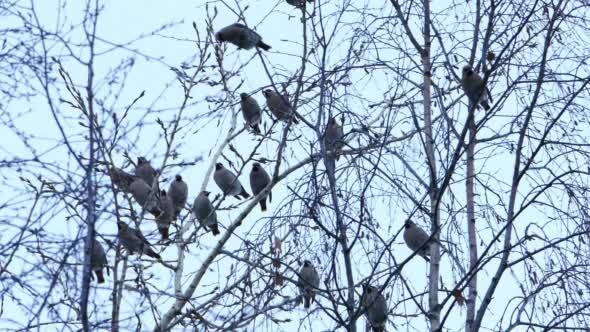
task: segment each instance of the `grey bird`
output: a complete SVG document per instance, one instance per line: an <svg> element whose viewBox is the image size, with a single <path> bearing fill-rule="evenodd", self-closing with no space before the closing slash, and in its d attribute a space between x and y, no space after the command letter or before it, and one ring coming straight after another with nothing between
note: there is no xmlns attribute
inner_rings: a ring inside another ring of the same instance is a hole
<svg viewBox="0 0 590 332"><path fill-rule="evenodd" d="M344 144L342 139L344 135L341 125L337 122L335 118L329 118L324 134L324 144L327 151L337 155L329 157L326 159L333 170L335 166L335 161L338 161L340 157L339 153L340 153Z"/></svg>
<svg viewBox="0 0 590 332"><path fill-rule="evenodd" d="M298 8L304 8L306 4L306 2L312 3L315 0L286 0L287 3Z"/></svg>
<svg viewBox="0 0 590 332"><path fill-rule="evenodd" d="M144 157L138 157L136 166L135 171L135 176L142 178L151 188L156 180L158 174L156 170L152 166L150 162ZM160 191L159 190L159 186L156 182L156 190Z"/></svg>
<svg viewBox="0 0 590 332"><path fill-rule="evenodd" d="M107 275L109 270L108 268L108 264L106 256L104 249L98 240L94 239L93 247L91 255L91 269L95 272L97 279L98 284L105 282L103 271L103 267L107 269Z"/></svg>
<svg viewBox="0 0 590 332"><path fill-rule="evenodd" d="M159 193L156 192L152 193L151 188L143 179L138 177L133 181L129 187L131 193L134 198L139 205L147 211L156 216L160 215L162 212L158 205L158 199Z"/></svg>
<svg viewBox="0 0 590 332"><path fill-rule="evenodd" d="M385 327L387 320L387 314L388 312L387 303L384 296L380 293L378 288L368 285L363 285L363 293L360 302L365 315L373 332L385 332Z"/></svg>
<svg viewBox="0 0 590 332"><path fill-rule="evenodd" d="M184 207L186 203L188 195L188 187L186 183L182 179L181 175L176 175L174 181L170 185L168 191L168 195L172 201L174 205L175 213L174 218L177 218Z"/></svg>
<svg viewBox="0 0 590 332"><path fill-rule="evenodd" d="M170 196L166 192L165 190L162 190L158 199L158 207L162 212L157 216L156 221L158 228L163 240L168 239L169 235L169 229L172 222L175 216L175 206Z"/></svg>
<svg viewBox="0 0 590 332"><path fill-rule="evenodd" d="M403 236L404 240L407 245L412 251L416 251L420 249L425 242L427 242L430 236L422 229L416 225L413 221L407 220L404 225L404 231ZM428 243L417 253L422 257L428 262L430 261L428 257L426 257L430 255L430 244Z"/></svg>
<svg viewBox="0 0 590 332"><path fill-rule="evenodd" d="M260 107L256 100L252 97L245 93L240 94L241 101L240 103L243 116L246 122L257 134L261 134L260 127L262 112Z"/></svg>
<svg viewBox="0 0 590 332"><path fill-rule="evenodd" d="M135 176L120 169L116 167L109 167L108 173L114 186L121 191L129 193L129 187L136 177Z"/></svg>
<svg viewBox="0 0 590 332"><path fill-rule="evenodd" d="M215 35L216 40L220 42L228 42L233 44L240 49L244 49L248 50L255 47L260 48L266 51L271 50L271 46L263 42L261 36L253 30L242 24L238 23L234 23L218 31Z"/></svg>
<svg viewBox="0 0 590 332"><path fill-rule="evenodd" d="M143 235L141 231L128 226L125 222L121 221L117 222L118 230L118 236L119 242L129 253L131 256L135 253L141 254L145 254L151 257L155 258L159 260L161 259L160 255L155 252L148 241Z"/></svg>
<svg viewBox="0 0 590 332"><path fill-rule="evenodd" d="M203 225L206 229L209 228L214 235L219 235L218 223L216 213L214 208L211 202L208 197L210 192L206 191L202 191L195 199L193 205L193 212L195 216L201 225Z"/></svg>
<svg viewBox="0 0 590 332"><path fill-rule="evenodd" d="M305 260L302 268L299 273L299 278L297 284L304 304L304 308L309 309L311 303L315 301L315 295L320 282L319 275L314 267L309 260Z"/></svg>
<svg viewBox="0 0 590 332"><path fill-rule="evenodd" d="M278 120L285 121L289 121L290 118L296 125L298 121L294 115L292 108L286 96L281 95L276 92L272 89L266 89L262 91L262 92L266 100L266 104L271 112Z"/></svg>
<svg viewBox="0 0 590 332"><path fill-rule="evenodd" d="M236 175L229 170L224 167L222 163L216 163L216 169L213 176L215 182L225 195L233 195L239 200L241 196L247 199L251 196L246 192Z"/></svg>
<svg viewBox="0 0 590 332"><path fill-rule="evenodd" d="M271 181L270 177L266 171L262 167L260 163L254 162L249 176L250 178L250 184L253 194L254 195L258 195ZM259 203L262 211L266 211L267 209L266 201L267 195L270 203L272 200L272 193L270 192L262 198Z"/></svg>
<svg viewBox="0 0 590 332"><path fill-rule="evenodd" d="M464 91L470 100L470 104L475 106L480 105L487 111L491 108L488 101L490 97L488 92L480 75L473 70L469 65L465 65L462 70L462 77L461 84Z"/></svg>

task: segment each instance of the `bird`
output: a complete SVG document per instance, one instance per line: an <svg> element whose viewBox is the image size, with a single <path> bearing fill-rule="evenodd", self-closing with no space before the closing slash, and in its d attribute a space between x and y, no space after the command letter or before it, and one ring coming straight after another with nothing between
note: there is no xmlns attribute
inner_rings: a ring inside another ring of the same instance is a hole
<svg viewBox="0 0 590 332"><path fill-rule="evenodd" d="M253 195L258 195L271 181L270 177L266 171L262 167L260 163L254 162L249 176L250 178L250 185ZM267 195L270 203L272 200L272 193L270 192L262 198L259 203L262 211L266 211L267 209L266 201Z"/></svg>
<svg viewBox="0 0 590 332"><path fill-rule="evenodd" d="M174 181L170 185L168 191L168 195L172 201L174 205L175 213L174 218L177 218L184 207L186 203L188 195L188 188L187 184L183 180L181 175L176 175Z"/></svg>
<svg viewBox="0 0 590 332"><path fill-rule="evenodd" d="M230 170L226 169L222 163L216 163L216 169L213 176L215 182L225 195L233 195L239 200L241 196L247 199L251 196L246 192L236 175L233 174Z"/></svg>
<svg viewBox="0 0 590 332"><path fill-rule="evenodd" d="M335 165L335 160L338 161L340 157L339 153L340 153L344 144L342 139L344 135L343 132L342 126L337 122L335 118L330 117L326 126L324 134L324 144L327 151L336 155L327 157L328 164L329 164L333 170Z"/></svg>
<svg viewBox="0 0 590 332"><path fill-rule="evenodd" d="M120 169L116 167L109 167L108 173L114 186L118 189L124 192L129 193L129 187L136 177L135 176Z"/></svg>
<svg viewBox="0 0 590 332"><path fill-rule="evenodd" d="M158 200L158 207L162 212L157 216L156 221L158 228L163 240L168 239L170 225L175 217L175 206L172 199L164 189L160 193Z"/></svg>
<svg viewBox="0 0 590 332"><path fill-rule="evenodd" d="M118 230L118 236L119 242L129 253L131 255L138 252L141 256L142 253L159 260L161 259L160 255L155 252L148 241L143 235L140 230L130 227L124 222L121 221L117 222Z"/></svg>
<svg viewBox="0 0 590 332"><path fill-rule="evenodd" d="M261 133L259 124L261 123L262 112L260 107L256 100L252 97L245 93L240 94L241 101L240 103L243 116L246 122L257 134Z"/></svg>
<svg viewBox="0 0 590 332"><path fill-rule="evenodd" d="M319 276L315 268L309 260L305 260L302 268L299 273L299 278L297 284L304 304L304 308L306 309L310 308L311 302L315 301L315 295L316 291L319 286Z"/></svg>
<svg viewBox="0 0 590 332"><path fill-rule="evenodd" d="M137 164L135 170L135 175L141 178L151 187L152 187L157 178L158 173L152 166L150 162L146 158L142 157L137 157ZM156 190L160 191L158 185L156 182Z"/></svg>
<svg viewBox="0 0 590 332"><path fill-rule="evenodd" d="M299 121L294 116L292 108L287 98L279 94L272 89L266 89L262 91L262 92L266 100L266 104L271 112L278 120L285 121L289 121L290 118L296 125Z"/></svg>
<svg viewBox="0 0 590 332"><path fill-rule="evenodd" d="M210 192L206 191L202 191L195 199L193 205L193 212L198 221L202 225L206 228L210 228L213 235L219 235L218 223L216 213L214 208L211 202L208 197Z"/></svg>
<svg viewBox="0 0 590 332"><path fill-rule="evenodd" d="M306 3L307 2L311 3L315 0L286 0L287 3L298 8L304 8Z"/></svg>
<svg viewBox="0 0 590 332"><path fill-rule="evenodd" d="M365 315L373 332L385 332L385 327L387 320L388 307L384 296L380 293L378 288L370 285L363 285L363 291L360 302Z"/></svg>
<svg viewBox="0 0 590 332"><path fill-rule="evenodd" d="M151 187L141 178L138 177L133 181L129 187L130 192L138 204L147 211L156 217L162 213L162 211L158 205L158 192L152 193Z"/></svg>
<svg viewBox="0 0 590 332"><path fill-rule="evenodd" d="M421 248L424 243L427 242L430 236L422 229L419 227L412 221L408 219L404 225L404 231L403 236L404 240L407 245L412 251L416 251ZM430 261L428 257L426 257L430 255L430 244L428 243L417 253L422 257L428 262Z"/></svg>
<svg viewBox="0 0 590 332"><path fill-rule="evenodd" d="M479 103L487 112L491 108L488 101L490 97L482 79L479 74L475 72L469 65L465 65L462 70L462 75L461 84L464 91L470 100L470 104L477 106Z"/></svg>
<svg viewBox="0 0 590 332"><path fill-rule="evenodd" d="M91 256L91 269L95 272L97 279L97 283L104 283L105 281L103 272L103 268L107 267L107 274L108 272L108 263L104 249L98 240L94 238L93 242L93 246Z"/></svg>
<svg viewBox="0 0 590 332"><path fill-rule="evenodd" d="M235 23L230 25L223 28L214 34L217 41L222 42L228 42L233 44L240 49L244 49L249 50L255 47L260 48L266 51L270 50L271 46L267 44L262 41L262 37L257 33L251 29L244 25L239 23Z"/></svg>

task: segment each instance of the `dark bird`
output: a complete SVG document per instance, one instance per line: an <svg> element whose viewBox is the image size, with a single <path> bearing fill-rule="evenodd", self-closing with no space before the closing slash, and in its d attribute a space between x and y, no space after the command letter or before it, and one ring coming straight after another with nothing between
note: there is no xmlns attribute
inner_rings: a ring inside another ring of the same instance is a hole
<svg viewBox="0 0 590 332"><path fill-rule="evenodd" d="M261 48L267 52L272 47L262 41L262 37L257 33L251 29L242 24L238 23L234 23L218 31L215 35L216 40L220 42L229 42L235 45L240 49L244 49L248 50L256 47Z"/></svg>

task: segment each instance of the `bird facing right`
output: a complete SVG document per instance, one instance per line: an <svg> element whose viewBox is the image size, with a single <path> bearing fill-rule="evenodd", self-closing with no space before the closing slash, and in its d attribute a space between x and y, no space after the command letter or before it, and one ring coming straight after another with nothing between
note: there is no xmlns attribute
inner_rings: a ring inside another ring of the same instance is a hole
<svg viewBox="0 0 590 332"><path fill-rule="evenodd" d="M412 221L408 219L404 225L404 232L403 237L405 242L410 249L415 252L421 248L424 243L428 241L429 236L424 230L419 227ZM430 244L427 244L417 253L422 257L428 262L431 261L426 257L430 255Z"/></svg>
<svg viewBox="0 0 590 332"><path fill-rule="evenodd" d="M387 319L388 310L387 303L384 296L380 293L378 288L370 285L363 285L363 293L361 297L360 303L373 332L384 332Z"/></svg>

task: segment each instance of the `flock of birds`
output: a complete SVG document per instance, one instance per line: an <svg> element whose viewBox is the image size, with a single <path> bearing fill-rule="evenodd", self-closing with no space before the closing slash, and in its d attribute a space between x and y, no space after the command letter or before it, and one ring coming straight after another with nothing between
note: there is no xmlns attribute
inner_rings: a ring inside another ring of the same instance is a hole
<svg viewBox="0 0 590 332"><path fill-rule="evenodd" d="M158 180L159 174L145 158L139 156L133 175L115 167L109 168L109 175L114 186L122 192L129 193L143 209L154 216L160 234L163 240L168 239L170 225L185 207L188 196L188 187L180 175L176 176L167 190L160 190ZM388 309L386 299L378 288L365 283L360 301L365 316L374 332L384 332L387 320ZM263 42L260 35L243 24L235 23L218 31L215 35L217 42L228 42L235 45L240 49L260 48L266 51L272 47ZM132 228L124 222L118 221L118 242L131 254L143 254L161 260L160 255L152 249L151 245L139 229ZM469 66L464 66L463 70L461 84L472 105L481 105L486 111L490 109L489 94L481 77ZM215 235L219 234L218 220L214 206L209 198L210 192L202 191L195 199L191 208L193 215L205 229ZM298 286L303 304L306 309L310 307L320 286L320 280L318 272L309 260L305 260L298 276ZM215 182L224 195L247 199L251 196L245 189L236 175L221 163L216 163L213 177ZM266 105L274 117L280 121L298 123L296 116L287 97L279 93L274 89L266 89L262 91L266 101ZM430 251L429 234L408 219L404 225L403 238L408 247L427 261ZM334 165L344 145L342 126L333 118L329 118L323 138L326 149L329 153L326 165ZM248 93L240 93L241 109L245 122L259 135L262 111L256 100ZM254 162L250 174L250 187L253 194L258 196L271 182L271 178L259 162ZM104 282L103 269L108 266L104 249L95 238L91 260L91 265L99 283ZM267 210L267 199L272 203L272 194L269 190L259 201L262 212ZM286 0L291 4L301 8L305 5L306 0Z"/></svg>

